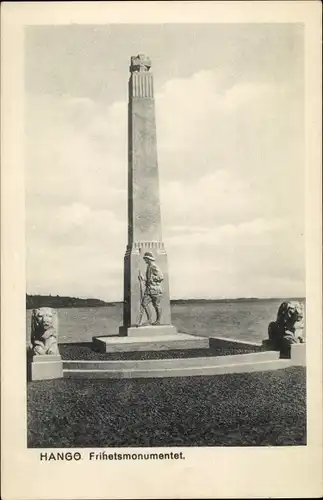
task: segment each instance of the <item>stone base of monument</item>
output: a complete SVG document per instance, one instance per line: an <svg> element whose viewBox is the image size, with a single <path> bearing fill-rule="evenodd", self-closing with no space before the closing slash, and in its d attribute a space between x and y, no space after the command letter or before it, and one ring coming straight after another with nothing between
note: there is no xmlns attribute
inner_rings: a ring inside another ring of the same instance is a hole
<svg viewBox="0 0 323 500"><path fill-rule="evenodd" d="M246 373L262 371L267 371L286 368L291 366L291 360L279 359L279 353L274 351L261 352L237 355L225 356L167 359L141 360L68 360L64 361L64 378L94 378L99 379L104 378L115 379L132 378L130 379L142 378L200 376L221 375L233 373Z"/></svg>
<svg viewBox="0 0 323 500"><path fill-rule="evenodd" d="M119 334L123 336L132 337L149 337L153 338L158 337L162 335L176 335L177 331L176 327L172 325L145 325L147 326L131 327L127 327L121 326L119 329Z"/></svg>
<svg viewBox="0 0 323 500"><path fill-rule="evenodd" d="M199 349L209 348L209 338L199 337L186 334L176 333L175 327L168 326L170 332L174 329L175 333L167 333L165 327L152 327L142 327L133 330L141 331L141 335L135 336L98 337L93 337L92 346L95 351L108 353L119 352L153 351L172 350ZM157 333L158 328L162 330L162 333ZM154 335L151 334L151 330L154 330Z"/></svg>
<svg viewBox="0 0 323 500"><path fill-rule="evenodd" d="M203 376L269 371L288 368L294 366L306 366L306 351L305 344L292 344L289 358L283 358L280 352L269 348L268 343L259 343L213 336L208 338L178 333L174 335L160 335L153 338L141 336L133 337L93 337L92 349L98 351L97 359L94 354L90 360L86 352L84 357L78 360L65 358L63 362L64 378L102 378L117 379L128 378L132 379L141 378L170 377ZM63 357L67 355L63 351Z"/></svg>
<svg viewBox="0 0 323 500"><path fill-rule="evenodd" d="M293 366L306 366L306 343L299 343L295 344L291 344L285 353L280 353L280 357L283 359L290 359ZM262 350L273 350L272 343L268 340L264 340L262 343Z"/></svg>
<svg viewBox="0 0 323 500"><path fill-rule="evenodd" d="M60 355L40 355L34 356L29 360L29 378L31 381L61 378L63 377L63 364L62 359Z"/></svg>
<svg viewBox="0 0 323 500"><path fill-rule="evenodd" d="M304 343L298 343L300 344L295 344L291 345L290 356L290 358L294 366L306 366L306 344Z"/></svg>

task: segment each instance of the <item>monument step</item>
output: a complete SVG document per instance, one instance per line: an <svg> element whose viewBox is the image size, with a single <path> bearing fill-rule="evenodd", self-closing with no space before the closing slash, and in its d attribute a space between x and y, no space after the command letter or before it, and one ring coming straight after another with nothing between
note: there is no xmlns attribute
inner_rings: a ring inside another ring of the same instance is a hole
<svg viewBox="0 0 323 500"><path fill-rule="evenodd" d="M266 351L257 353L207 357L185 358L165 359L143 360L65 360L63 363L64 369L101 370L131 370L136 369L145 370L166 369L175 367L179 368L205 366L220 366L234 364L238 364L268 361L274 361L279 359L279 353L274 351Z"/></svg>
<svg viewBox="0 0 323 500"><path fill-rule="evenodd" d="M110 353L117 352L151 351L168 350L173 350L178 349L182 350L187 349L209 348L209 338L199 337L178 333L174 335L155 335L152 337L146 337L142 336L138 337L97 337L93 338L93 349L100 352Z"/></svg>
<svg viewBox="0 0 323 500"><path fill-rule="evenodd" d="M257 362L216 365L214 366L208 364L200 366L177 366L162 368L114 369L107 369L103 370L93 369L64 369L64 378L93 378L98 379L107 378L111 379L144 378L175 377L220 375L234 373L244 373L273 370L285 368L292 366L291 360L277 359L279 360L269 360Z"/></svg>
<svg viewBox="0 0 323 500"><path fill-rule="evenodd" d="M223 336L214 335L210 335L210 341L215 345L223 344L227 346L228 347L232 346L237 347L239 346L244 347L252 347L256 348L260 350L263 346L263 342L256 342L248 340L242 340L234 338L231 338Z"/></svg>
<svg viewBox="0 0 323 500"><path fill-rule="evenodd" d="M157 337L161 335L176 335L177 331L176 327L172 325L145 325L147 326L131 327L127 327L121 326L119 330L120 334L121 335L129 337Z"/></svg>

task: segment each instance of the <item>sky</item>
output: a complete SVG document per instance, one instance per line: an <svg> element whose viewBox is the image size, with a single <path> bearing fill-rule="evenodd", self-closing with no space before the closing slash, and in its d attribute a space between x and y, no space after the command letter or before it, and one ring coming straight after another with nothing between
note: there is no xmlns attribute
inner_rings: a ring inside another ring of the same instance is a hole
<svg viewBox="0 0 323 500"><path fill-rule="evenodd" d="M123 259L127 242L127 101L130 56L145 52L151 58L154 81L163 238L168 255L171 298L301 297L305 295L304 232L304 133L303 28L301 24L251 24L79 25L27 27L25 35L25 113L27 293L68 295L113 300L123 300Z"/></svg>

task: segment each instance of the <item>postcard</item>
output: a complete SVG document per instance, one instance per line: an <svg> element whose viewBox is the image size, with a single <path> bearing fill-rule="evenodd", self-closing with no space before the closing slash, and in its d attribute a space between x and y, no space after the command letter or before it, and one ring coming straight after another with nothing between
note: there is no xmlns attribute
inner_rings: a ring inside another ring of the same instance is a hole
<svg viewBox="0 0 323 500"><path fill-rule="evenodd" d="M1 179L2 283L2 480L4 500L223 498L316 498L323 494L322 433L321 92L321 41L320 6L319 2L227 2L3 2L2 15L2 163Z"/></svg>

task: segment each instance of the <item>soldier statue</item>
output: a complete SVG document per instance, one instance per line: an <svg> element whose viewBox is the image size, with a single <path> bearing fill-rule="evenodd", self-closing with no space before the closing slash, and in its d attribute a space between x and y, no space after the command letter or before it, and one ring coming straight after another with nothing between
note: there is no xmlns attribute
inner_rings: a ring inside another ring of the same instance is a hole
<svg viewBox="0 0 323 500"><path fill-rule="evenodd" d="M156 264L154 256L151 252L146 252L143 257L143 259L147 265L145 279L140 272L139 274L139 278L141 286L141 301L140 314L138 324L138 326L143 326L151 324L154 325L160 325L162 309L161 308L161 299L163 292L161 287L161 283L164 279L161 271ZM153 306L156 312L156 320L152 322L151 314L149 308L150 303ZM144 313L146 313L147 319L147 323L142 322Z"/></svg>

